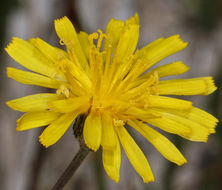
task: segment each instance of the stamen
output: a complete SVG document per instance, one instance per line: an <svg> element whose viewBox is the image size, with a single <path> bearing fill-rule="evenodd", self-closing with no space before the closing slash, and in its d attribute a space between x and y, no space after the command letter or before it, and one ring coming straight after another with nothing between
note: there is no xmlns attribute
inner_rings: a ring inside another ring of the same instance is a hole
<svg viewBox="0 0 222 190"><path fill-rule="evenodd" d="M150 94L155 95L159 95L159 92L156 86L152 86L150 90Z"/></svg>
<svg viewBox="0 0 222 190"><path fill-rule="evenodd" d="M129 103L131 105L135 105L136 101L134 100L130 100Z"/></svg>
<svg viewBox="0 0 222 190"><path fill-rule="evenodd" d="M63 83L56 92L56 94L63 94L68 98L70 95L70 91Z"/></svg>
<svg viewBox="0 0 222 190"><path fill-rule="evenodd" d="M117 119L113 119L114 126L119 127L120 126L124 126L125 124L126 123L122 120Z"/></svg>
<svg viewBox="0 0 222 190"><path fill-rule="evenodd" d="M144 107L143 105L144 109L147 109L149 106L149 102L146 98L144 101Z"/></svg>
<svg viewBox="0 0 222 190"><path fill-rule="evenodd" d="M66 66L67 68L66 64L65 59L61 59L61 60L55 63L55 66L64 73L66 72Z"/></svg>
<svg viewBox="0 0 222 190"><path fill-rule="evenodd" d="M60 62L65 56L65 54L63 53L59 53L57 54L57 58Z"/></svg>
<svg viewBox="0 0 222 190"><path fill-rule="evenodd" d="M62 45L66 45L68 49L71 49L72 47L72 40L66 41L68 40L60 39L60 44Z"/></svg>
<svg viewBox="0 0 222 190"><path fill-rule="evenodd" d="M153 74L153 75L155 79L154 85L157 85L159 82L159 76L157 71L156 70Z"/></svg>
<svg viewBox="0 0 222 190"><path fill-rule="evenodd" d="M65 41L62 39L61 38L59 42L61 45L65 45Z"/></svg>

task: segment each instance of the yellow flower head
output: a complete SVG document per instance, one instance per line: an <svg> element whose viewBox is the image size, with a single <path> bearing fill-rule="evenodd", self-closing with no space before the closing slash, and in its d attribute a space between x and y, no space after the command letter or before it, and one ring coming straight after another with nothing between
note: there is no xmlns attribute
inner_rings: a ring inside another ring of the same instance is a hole
<svg viewBox="0 0 222 190"><path fill-rule="evenodd" d="M55 21L55 29L61 44L66 46L67 51L54 47L38 38L32 38L28 42L15 37L5 50L13 59L32 72L7 67L7 73L9 77L21 83L36 85L56 89L56 93L44 93L31 95L6 102L8 106L15 110L26 112L17 122L17 130L21 131L42 126L47 126L39 138L42 144L47 147L57 142L63 135L78 115L87 115L83 130L83 135L86 145L95 152L102 146L103 165L109 177L118 182L121 159L121 144L131 164L142 177L145 183L155 180L147 160L143 153L126 129L126 124L139 132L168 160L179 165L185 164L186 160L177 148L165 137L155 130L156 127L167 132L172 133L193 141L206 142L209 135L215 132L215 127L218 120L208 113L193 106L192 102L165 96L166 95L207 95L216 90L212 77L201 77L189 79L162 80L162 77L181 74L190 69L180 61L169 63L151 70L148 69L164 58L185 48L187 44L176 35L166 38L160 38L141 49L136 49L139 36L139 18L137 14L135 16L126 20L126 22L113 19L108 23L105 33L100 30L90 35L84 32L77 33L69 19L64 17ZM151 128L148 124L155 126Z"/></svg>

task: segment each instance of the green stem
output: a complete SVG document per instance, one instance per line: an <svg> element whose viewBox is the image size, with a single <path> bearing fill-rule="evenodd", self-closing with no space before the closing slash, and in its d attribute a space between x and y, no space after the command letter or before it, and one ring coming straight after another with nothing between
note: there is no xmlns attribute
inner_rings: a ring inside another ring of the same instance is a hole
<svg viewBox="0 0 222 190"><path fill-rule="evenodd" d="M86 157L90 151L90 149L85 146L81 146L78 152L73 159L64 172L53 187L52 190L59 190L63 189L63 188L67 183L70 179L81 164Z"/></svg>
<svg viewBox="0 0 222 190"><path fill-rule="evenodd" d="M75 155L73 159L64 172L58 180L51 190L59 190L63 189L63 188L71 178L75 172L81 164L86 157L90 151L90 149L85 145L83 137L83 128L86 116L84 115L80 115L76 120L73 126L73 129L75 137L77 138L80 144L80 148L76 155Z"/></svg>

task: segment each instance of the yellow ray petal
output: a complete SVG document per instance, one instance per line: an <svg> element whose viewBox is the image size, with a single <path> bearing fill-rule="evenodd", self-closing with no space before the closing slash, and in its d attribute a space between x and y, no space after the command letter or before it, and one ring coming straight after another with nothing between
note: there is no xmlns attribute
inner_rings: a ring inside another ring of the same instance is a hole
<svg viewBox="0 0 222 190"><path fill-rule="evenodd" d="M106 30L103 50L104 56L104 76L105 76L102 82L105 87L108 87L107 83L108 85L114 73L113 71L115 70L116 66L115 64L111 64L113 55L113 50L115 50L118 43L124 27L124 22L119 20L113 19L111 19L106 28ZM109 67L112 66L112 68Z"/></svg>
<svg viewBox="0 0 222 190"><path fill-rule="evenodd" d="M159 94L164 95L206 95L210 94L216 90L217 89L215 85L214 84L212 77L200 77L202 78L183 79L179 79L167 80L159 82L157 88L159 92Z"/></svg>
<svg viewBox="0 0 222 190"><path fill-rule="evenodd" d="M192 141L203 142L207 142L208 138L209 134L210 136L210 131L201 125L190 120L182 118L183 117L177 117L174 119L181 123L190 127L191 129L191 133L189 134L183 134L179 135L181 136Z"/></svg>
<svg viewBox="0 0 222 190"><path fill-rule="evenodd" d="M111 49L111 53L113 49L116 48L117 44L118 43L121 32L124 26L124 22L119 20L111 19L108 24L106 28L106 35L107 37L104 42L104 46L103 50L107 53L107 51L110 45Z"/></svg>
<svg viewBox="0 0 222 190"><path fill-rule="evenodd" d="M63 18L55 20L55 29L57 34L61 40L66 46L68 50L68 52L71 58L75 57L76 56L78 60L78 61L85 70L88 70L88 66L87 60L81 46L76 32L74 27L71 22L67 17L63 17Z"/></svg>
<svg viewBox="0 0 222 190"><path fill-rule="evenodd" d="M104 168L108 176L112 179L117 183L118 183L120 175L121 156L121 151L119 141L117 137L115 138L116 142L116 146L115 147L111 149L107 149L103 148L102 153L103 162Z"/></svg>
<svg viewBox="0 0 222 190"><path fill-rule="evenodd" d="M27 130L30 129L38 127L41 127L49 124L55 120L55 119L59 117L60 114L58 113L47 111L44 111L40 112L31 112L23 114L23 116L18 119L17 122L17 126L16 130L19 131Z"/></svg>
<svg viewBox="0 0 222 190"><path fill-rule="evenodd" d="M30 43L18 38L13 38L12 42L8 45L5 49L7 52L13 59L26 68L32 71L54 78L62 80L65 80L64 75L50 62L48 60L45 56L43 56L41 52Z"/></svg>
<svg viewBox="0 0 222 190"><path fill-rule="evenodd" d="M131 137L123 126L119 126L115 129L117 129L118 135L121 143L124 149L129 160L134 168L143 179L144 183L148 183L149 182L154 181L154 177L148 162L145 156L141 150L135 142L132 137Z"/></svg>
<svg viewBox="0 0 222 190"><path fill-rule="evenodd" d="M111 150L115 148L116 144L116 140L117 136L115 131L114 129L113 118L109 115L105 113L102 116L102 138L101 145L102 145L104 149L111 149Z"/></svg>
<svg viewBox="0 0 222 190"><path fill-rule="evenodd" d="M188 44L189 43L185 42L179 38L179 35L174 35L165 39L162 39L156 42L159 42L157 43L151 47L144 47L144 55L147 60L147 65L146 69L150 68L152 66L156 63L165 58L185 48Z"/></svg>
<svg viewBox="0 0 222 190"><path fill-rule="evenodd" d="M85 121L83 132L83 136L86 144L88 147L94 151L97 151L100 146L101 142L102 134L102 125L101 116L97 113L93 113L91 112L88 116Z"/></svg>
<svg viewBox="0 0 222 190"><path fill-rule="evenodd" d="M125 61L125 59L129 58L130 55L135 51L139 37L139 25L135 25L137 24L133 25L129 25L129 26L124 28L123 32L121 33L119 41L114 54L113 63L117 64L121 62Z"/></svg>
<svg viewBox="0 0 222 190"><path fill-rule="evenodd" d="M86 72L74 64L70 60L66 59L65 61L64 59L64 64L66 64L67 68L68 71L69 69L70 74L80 82L82 86L88 90L86 91L90 91L90 90L92 83L88 76L87 76Z"/></svg>
<svg viewBox="0 0 222 190"><path fill-rule="evenodd" d="M82 96L80 97L76 97L67 99L59 100L54 101L50 103L50 107L53 111L63 113L69 113L81 108L81 110L83 109L85 110L90 107L90 99L87 97Z"/></svg>
<svg viewBox="0 0 222 190"><path fill-rule="evenodd" d="M67 114L63 114L63 115L59 117L50 124L43 132L39 137L39 139L42 145L44 145L46 148L54 144L62 137L69 127L76 117L77 117L78 113L69 113Z"/></svg>
<svg viewBox="0 0 222 190"><path fill-rule="evenodd" d="M89 59L90 67L91 80L93 84L95 90L98 90L99 87L101 82L101 75L102 77L104 63L103 62L103 55L102 53L97 50L99 49L91 48L90 51Z"/></svg>
<svg viewBox="0 0 222 190"><path fill-rule="evenodd" d="M168 115L164 113L159 112L159 115L160 113L161 117L152 118L149 118L143 121L145 121L146 122L167 132L180 135L189 134L191 131L191 129L186 125L178 122L174 120Z"/></svg>
<svg viewBox="0 0 222 190"><path fill-rule="evenodd" d="M58 88L63 84L65 84L65 83L48 77L41 75L30 72L24 71L17 69L9 67L7 69L7 73L8 77L9 77L23 84L25 84L41 86L49 88L57 89Z"/></svg>
<svg viewBox="0 0 222 190"><path fill-rule="evenodd" d="M8 106L13 109L16 110L23 112L30 112L43 111L49 109L49 102L54 101L59 99L63 99L66 98L62 95L46 93L43 93L39 94L31 95L16 99L7 102L7 104Z"/></svg>
<svg viewBox="0 0 222 190"><path fill-rule="evenodd" d="M206 112L203 110L199 109L195 107L193 107L189 113L187 118L191 120L200 124L210 130L211 133L214 133L215 132L215 128L217 124L219 121L219 120L210 114Z"/></svg>
<svg viewBox="0 0 222 190"><path fill-rule="evenodd" d="M70 89L71 91L74 96L84 96L89 93L87 93L88 91L88 89L85 89L83 85L82 87L82 85L70 72L66 72L66 76L69 82L71 87Z"/></svg>
<svg viewBox="0 0 222 190"><path fill-rule="evenodd" d="M217 124L218 120L218 119L213 116L205 111L195 107L190 108L192 109L186 110L177 110L167 109L163 109L161 110L175 115L176 115L180 116L192 121L201 125L207 129L208 129L210 133L215 133L215 128Z"/></svg>
<svg viewBox="0 0 222 190"><path fill-rule="evenodd" d="M42 52L43 55L44 53L44 57L45 56L51 61L55 63L60 60L64 57L68 57L67 53L63 50L56 47L51 46L51 45L39 38L31 38L29 41Z"/></svg>
<svg viewBox="0 0 222 190"><path fill-rule="evenodd" d="M144 47L138 50L137 50L135 54L136 58L140 58L146 55L147 52L162 42L164 42L162 41L166 39L162 37L160 38L159 38L156 40L155 40Z"/></svg>
<svg viewBox="0 0 222 190"><path fill-rule="evenodd" d="M138 95L140 98L142 94L147 93L151 94L152 91L151 89L153 85L156 86L156 83L157 85L159 79L158 77L158 73L156 72L151 75L148 79L137 80L138 73L134 72L133 73L131 69L131 72L130 72L119 86L121 86L124 93L126 95L133 99L138 98ZM149 92L150 90L151 92ZM136 94L136 98L135 96Z"/></svg>
<svg viewBox="0 0 222 190"><path fill-rule="evenodd" d="M85 56L88 60L89 56L89 36L86 32L80 31L82 32L78 33L78 38L83 51L84 51Z"/></svg>
<svg viewBox="0 0 222 190"><path fill-rule="evenodd" d="M151 51L154 48L160 44L165 40L164 38L160 38L156 40L147 45L141 49L136 51L133 57L133 58L135 61L135 62L132 68L129 69L131 69L130 73L134 76L133 79L134 79L143 74L145 73L150 66L151 68L150 64L151 65L155 64L153 63L148 60L147 59L147 52ZM140 78L140 79L143 83L144 80ZM137 82L136 80L135 82Z"/></svg>
<svg viewBox="0 0 222 190"><path fill-rule="evenodd" d="M216 90L217 90L217 88L214 83L214 81L212 77L201 77L197 79L203 80L203 78L206 84L206 91L202 94L200 95L208 95L212 93Z"/></svg>
<svg viewBox="0 0 222 190"><path fill-rule="evenodd" d="M144 120L152 118L159 118L160 116L160 114L153 110L149 109L146 110L138 108L136 107L132 106L128 108L127 109L124 113L125 114L135 118L140 118L138 119Z"/></svg>
<svg viewBox="0 0 222 190"><path fill-rule="evenodd" d="M182 165L187 162L186 161L186 160L177 148L165 137L150 127L143 123L139 121L133 120L135 121L129 121L129 125L130 125L145 137L164 157L170 161L175 163L178 165Z"/></svg>
<svg viewBox="0 0 222 190"><path fill-rule="evenodd" d="M149 107L160 108L167 108L181 110L187 109L191 109L192 107L192 102L184 100L173 98L162 96L158 96L150 95L148 99L148 105Z"/></svg>
<svg viewBox="0 0 222 190"><path fill-rule="evenodd" d="M198 123L193 121L188 118L183 117L177 114L177 111L179 114L180 110L176 111L174 110L160 109L160 112L162 112L162 116L173 121L189 128L190 130L190 132L189 133L185 133L177 134L183 137L192 141L205 142L207 142L208 138L208 137L210 134L210 129L205 128L204 126ZM179 126L175 125L176 128L179 128Z"/></svg>
<svg viewBox="0 0 222 190"><path fill-rule="evenodd" d="M179 62L168 63L170 64L165 64L154 69L153 69L142 76L141 79L146 79L150 77L150 75L156 71L158 72L158 76L161 77L169 76L174 75L182 74L189 70L190 68L184 64L183 63L182 61L177 61Z"/></svg>

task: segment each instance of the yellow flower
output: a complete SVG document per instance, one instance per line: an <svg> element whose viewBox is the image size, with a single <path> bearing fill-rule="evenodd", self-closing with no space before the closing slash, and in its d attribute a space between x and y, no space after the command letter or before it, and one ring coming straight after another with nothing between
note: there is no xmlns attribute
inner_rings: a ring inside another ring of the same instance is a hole
<svg viewBox="0 0 222 190"><path fill-rule="evenodd" d="M56 89L56 93L44 93L31 95L6 102L8 106L15 110L26 112L17 122L17 130L21 131L38 127L47 126L39 138L41 143L46 147L55 143L60 139L77 116L81 114L87 115L83 130L83 135L86 145L95 152L102 145L103 165L109 177L118 182L121 159L121 144L131 164L142 177L145 183L155 180L147 160L143 153L126 129L126 123L144 136L166 159L179 165L186 164L186 160L177 148L165 137L155 130L156 127L167 132L175 134L192 141L206 142L209 135L215 132L215 127L218 120L208 113L193 106L192 102L165 96L166 95L207 95L216 90L212 77L201 77L189 79L162 80L162 77L181 74L190 69L180 61L169 63L151 70L147 70L161 60L185 48L187 44L176 35L166 38L160 38L141 49L136 49L139 36L139 18L136 13L135 16L124 21L111 19L104 34L100 29L97 33L89 34L83 32L77 33L69 19L64 17L55 21L55 29L61 44L66 46L67 51L54 47L38 38L32 38L28 42L15 37L5 50L13 59L32 72L7 67L7 73L9 77L21 83L35 85ZM147 124L155 126L150 128Z"/></svg>

